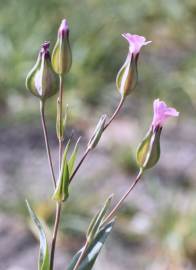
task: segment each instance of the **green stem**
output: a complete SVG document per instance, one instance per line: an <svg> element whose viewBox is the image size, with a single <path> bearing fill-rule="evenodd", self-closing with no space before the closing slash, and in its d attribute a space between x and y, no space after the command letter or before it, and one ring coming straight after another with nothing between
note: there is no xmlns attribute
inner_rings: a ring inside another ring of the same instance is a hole
<svg viewBox="0 0 196 270"><path fill-rule="evenodd" d="M59 122L60 131L59 146L59 172L60 172L62 156L63 146L64 135L63 137L64 132L63 127L63 122L62 124L63 120L63 89L64 79L62 74L60 75L59 76L59 81L60 79L59 86L60 84L59 95L59 100L58 100L60 105L59 112L60 117L59 120L60 124Z"/></svg>
<svg viewBox="0 0 196 270"><path fill-rule="evenodd" d="M122 97L115 111L111 117L106 125L105 124L104 131L105 131L115 118L119 112L123 104L125 99L123 98ZM70 181L72 181L77 172L84 161L90 152L92 150L89 148L87 148L84 154L79 162L72 175L70 179ZM83 250L73 270L77 270L79 267L82 261L83 257L84 257L89 244L87 240L84 246Z"/></svg>
<svg viewBox="0 0 196 270"><path fill-rule="evenodd" d="M64 82L63 75L59 75L59 81L60 79L59 86L59 95L58 99L59 105L59 116L60 114L59 121L60 132L59 143L59 174L60 176L62 158L63 144L63 135L62 137L64 131L62 130L63 128L62 122L63 114L63 86ZM59 203L56 203L56 212L54 228L52 242L51 246L50 263L50 270L53 270L54 264L54 259L56 244L58 231L60 220L62 207L62 203L61 202L57 202Z"/></svg>
<svg viewBox="0 0 196 270"><path fill-rule="evenodd" d="M42 125L43 129L44 137L46 148L47 155L50 169L52 177L54 188L56 187L56 182L53 166L51 154L50 148L49 144L48 135L46 124L45 117L45 108L44 104L45 105L44 101L40 101L40 112Z"/></svg>
<svg viewBox="0 0 196 270"><path fill-rule="evenodd" d="M116 117L120 110L125 100L123 97L122 97L116 109L106 125L105 124L104 131L105 131ZM81 159L78 164L73 173L70 179L70 183L72 181L77 172L84 161L88 155L90 153L91 149L87 148Z"/></svg>
<svg viewBox="0 0 196 270"><path fill-rule="evenodd" d="M112 122L115 118L119 112L121 108L124 103L125 99L124 97L121 97L120 101L116 109L106 125L105 125L104 129L105 131Z"/></svg>
<svg viewBox="0 0 196 270"><path fill-rule="evenodd" d="M92 149L87 148L81 159L78 164L70 178L70 183L72 181L77 172L84 161L91 150Z"/></svg>
<svg viewBox="0 0 196 270"><path fill-rule="evenodd" d="M75 266L73 270L77 270L80 265L80 264L82 261L83 257L84 257L88 247L88 243L89 244L87 240L86 241L84 247L81 253Z"/></svg>
<svg viewBox="0 0 196 270"><path fill-rule="evenodd" d="M57 236L59 224L60 223L61 211L61 204L60 202L56 204L56 213L55 222L53 235L51 247L50 262L50 270L53 270L54 262L54 258L56 243Z"/></svg>
<svg viewBox="0 0 196 270"><path fill-rule="evenodd" d="M143 174L143 170L141 169L138 174L133 183L130 187L125 193L119 201L111 211L108 215L103 222L103 224L104 224L111 220L116 213L120 208L127 197L130 193L135 187L141 178L142 174Z"/></svg>

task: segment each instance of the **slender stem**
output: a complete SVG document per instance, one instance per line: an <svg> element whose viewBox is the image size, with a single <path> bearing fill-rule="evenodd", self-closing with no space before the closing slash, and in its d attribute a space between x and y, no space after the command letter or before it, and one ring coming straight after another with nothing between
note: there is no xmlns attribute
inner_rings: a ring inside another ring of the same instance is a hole
<svg viewBox="0 0 196 270"><path fill-rule="evenodd" d="M49 144L48 135L46 124L45 117L45 109L44 102L42 101L40 101L40 109L41 119L43 130L45 142L47 155L50 169L52 177L54 188L56 187L56 182L53 166L51 154L50 148Z"/></svg>
<svg viewBox="0 0 196 270"><path fill-rule="evenodd" d="M77 270L80 265L80 264L82 261L83 257L84 257L88 247L88 243L89 244L87 240L86 241L84 247L81 253L75 266L73 270Z"/></svg>
<svg viewBox="0 0 196 270"><path fill-rule="evenodd" d="M59 75L59 81L60 79L59 86L60 86L59 93L59 99L58 101L60 105L59 112L60 116L59 120L60 124L59 127L60 125L60 133L62 136L62 138L59 138L59 173L60 171L62 157L63 143L64 137L63 139L64 135L63 137L64 130L62 130L63 128L62 122L63 116L63 88L64 80L63 75Z"/></svg>
<svg viewBox="0 0 196 270"><path fill-rule="evenodd" d="M104 132L109 125L110 125L115 118L119 112L123 104L125 99L122 97L115 111L111 117L106 125L105 125L104 130ZM90 153L91 149L87 148L84 154L79 162L72 175L70 178L70 182L72 181L77 172L84 161L88 155Z"/></svg>
<svg viewBox="0 0 196 270"><path fill-rule="evenodd" d="M54 260L54 256L56 244L56 242L58 230L60 220L61 212L61 203L59 203L61 202L57 203L56 208L56 215L55 219L54 230L53 235L51 248L50 263L50 270L53 270Z"/></svg>
<svg viewBox="0 0 196 270"><path fill-rule="evenodd" d="M108 215L103 222L103 224L107 223L112 218L122 205L122 204L130 193L135 187L141 178L142 174L143 174L143 170L140 170L132 185L130 187L125 193L123 196L111 211Z"/></svg>
<svg viewBox="0 0 196 270"><path fill-rule="evenodd" d="M126 98L122 97L115 111L111 117L106 125L105 124L104 130L108 127L117 115L121 108L125 100L125 99Z"/></svg>
<svg viewBox="0 0 196 270"><path fill-rule="evenodd" d="M117 115L121 108L123 104L125 99L123 98L122 97L115 111L111 117L106 125L105 124L104 131L110 125ZM77 172L84 161L90 152L92 150L89 148L87 148L84 154L79 162L72 175L70 179L70 183L72 181ZM86 239L86 242L84 246L83 250L79 257L77 262L73 270L77 270L80 265L88 247L88 242Z"/></svg>
<svg viewBox="0 0 196 270"><path fill-rule="evenodd" d="M59 95L58 99L59 105L59 115L60 113L59 122L60 129L59 148L59 174L60 176L61 166L62 157L63 143L63 135L64 131L62 131L62 125L63 111L62 106L63 108L63 83L64 85L63 75L59 75ZM57 202L56 205L56 212L54 228L52 242L51 246L50 263L50 270L53 270L54 264L54 258L56 245L58 230L60 221L62 205L61 202ZM61 136L62 134L62 138Z"/></svg>
<svg viewBox="0 0 196 270"><path fill-rule="evenodd" d="M70 183L72 181L77 172L84 161L91 150L92 149L87 148L84 154L78 164L70 178Z"/></svg>

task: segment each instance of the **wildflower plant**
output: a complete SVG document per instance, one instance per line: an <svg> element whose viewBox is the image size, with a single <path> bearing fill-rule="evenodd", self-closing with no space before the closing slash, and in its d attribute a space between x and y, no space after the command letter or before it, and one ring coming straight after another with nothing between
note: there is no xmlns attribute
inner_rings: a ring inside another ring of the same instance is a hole
<svg viewBox="0 0 196 270"><path fill-rule="evenodd" d="M72 60L72 54L69 39L69 27L67 22L64 18L59 28L57 36L57 40L51 55L49 49L50 42L45 42L41 47L36 64L29 73L26 80L26 86L29 91L40 100L40 112L46 149L53 186L53 193L52 198L56 204L55 219L52 239L48 240L44 231L42 224L34 211L27 201L27 207L32 220L39 231L40 245L40 254L38 264L38 270L53 270L58 230L63 206L69 198L69 188L71 183L75 178L78 171L89 154L98 144L104 132L115 119L122 107L127 97L135 89L138 78L138 61L141 49L144 45L148 45L151 41L147 41L143 36L135 35L128 33L121 35L129 42L129 50L125 61L117 75L116 82L117 89L120 93L120 97L118 105L111 118L104 114L100 118L81 158L76 163L80 141L79 137L72 152L68 159L68 154L71 138L67 143L65 149L63 144L66 125L66 121L68 114L68 108L64 109L63 99L64 85L64 77L67 76L71 68ZM173 108L168 107L163 101L156 99L154 102L154 116L148 132L138 148L136 157L138 165L138 174L133 182L119 201L111 209L111 203L113 196L108 197L102 207L92 219L86 233L86 240L82 248L76 254L66 268L68 270L91 270L108 236L112 230L118 212L127 197L142 177L146 169L153 167L159 159L160 153L160 138L163 125L166 119L170 117L175 117L180 114ZM48 98L58 93L57 102L56 132L59 145L59 172L54 171L45 118L45 107Z"/></svg>

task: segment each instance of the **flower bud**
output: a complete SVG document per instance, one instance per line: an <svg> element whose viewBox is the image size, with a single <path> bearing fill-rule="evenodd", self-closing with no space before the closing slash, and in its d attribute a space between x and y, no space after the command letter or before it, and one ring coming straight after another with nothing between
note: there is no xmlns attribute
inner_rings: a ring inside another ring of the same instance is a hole
<svg viewBox="0 0 196 270"><path fill-rule="evenodd" d="M51 62L49 50L49 42L45 42L42 46L40 51L38 57L37 61L35 65L32 69L27 76L26 81L26 88L34 95L38 97L43 101L49 97L55 95L58 91L58 77L54 72L51 65Z"/></svg>
<svg viewBox="0 0 196 270"><path fill-rule="evenodd" d="M70 70L72 62L72 55L70 46L69 41L69 29L67 21L64 19L63 19L58 31L58 33L57 40L52 53L52 65L54 70L57 74L62 75L66 73Z"/></svg>
<svg viewBox="0 0 196 270"><path fill-rule="evenodd" d="M123 98L130 94L135 87L137 83L138 77L137 68L137 64L141 48L145 45L149 44L152 41L146 41L146 40L143 36L133 35L129 33L128 33L121 35L128 41L129 45L129 51L125 62L121 68L117 75L116 82L117 88Z"/></svg>
<svg viewBox="0 0 196 270"><path fill-rule="evenodd" d="M154 132L152 127L145 137L142 142L139 146L137 152L137 162L141 169L148 169L154 166L158 161L160 157L160 137L162 129L163 128L159 127Z"/></svg>
<svg viewBox="0 0 196 270"><path fill-rule="evenodd" d="M88 143L88 149L92 149L95 148L99 141L101 137L104 130L106 120L107 116L106 115L102 115L97 125L91 138Z"/></svg>

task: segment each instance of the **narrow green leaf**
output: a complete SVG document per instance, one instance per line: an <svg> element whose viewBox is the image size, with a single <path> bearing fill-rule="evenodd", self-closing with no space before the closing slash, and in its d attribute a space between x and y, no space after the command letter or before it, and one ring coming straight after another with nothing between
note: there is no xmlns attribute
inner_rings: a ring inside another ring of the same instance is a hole
<svg viewBox="0 0 196 270"><path fill-rule="evenodd" d="M87 239L90 241L96 237L96 235L98 232L107 211L110 206L113 195L110 195L105 202L103 206L98 212L92 220L89 226L87 233Z"/></svg>
<svg viewBox="0 0 196 270"><path fill-rule="evenodd" d="M69 174L72 175L74 168L75 163L77 155L79 142L81 138L80 136L76 143L74 149L68 162Z"/></svg>
<svg viewBox="0 0 196 270"><path fill-rule="evenodd" d="M88 143L88 148L91 149L95 148L100 140L103 132L104 130L106 120L107 116L108 115L102 115L99 120L99 122L98 122L91 138Z"/></svg>
<svg viewBox="0 0 196 270"><path fill-rule="evenodd" d="M92 269L99 254L107 238L112 230L114 222L115 221L112 221L101 228L99 232L95 238L89 246L87 250L86 254L83 259L78 269L79 270L90 270ZM81 251L80 249L73 258L70 264L67 269L68 270L73 270L83 249L82 247Z"/></svg>
<svg viewBox="0 0 196 270"><path fill-rule="evenodd" d="M53 199L60 202L64 202L69 196L69 171L67 161L65 161L63 167L62 173L60 178L57 184L57 186L54 193L52 197Z"/></svg>
<svg viewBox="0 0 196 270"><path fill-rule="evenodd" d="M54 200L59 201L64 201L68 198L69 194L68 190L69 186L69 170L67 160L67 155L69 148L70 144L70 140L69 140L64 151L63 157L62 160L60 176L54 193L52 197Z"/></svg>
<svg viewBox="0 0 196 270"><path fill-rule="evenodd" d="M39 260L39 270L49 270L49 254L47 242L46 236L43 229L42 225L32 208L30 206L28 202L29 201L26 201L27 207L31 218L34 224L37 228L39 232L40 245Z"/></svg>

